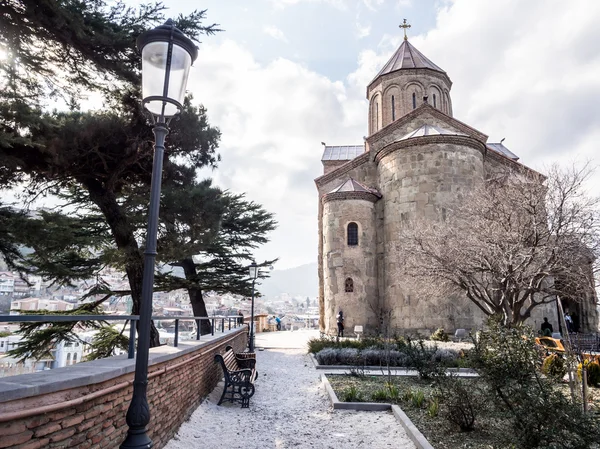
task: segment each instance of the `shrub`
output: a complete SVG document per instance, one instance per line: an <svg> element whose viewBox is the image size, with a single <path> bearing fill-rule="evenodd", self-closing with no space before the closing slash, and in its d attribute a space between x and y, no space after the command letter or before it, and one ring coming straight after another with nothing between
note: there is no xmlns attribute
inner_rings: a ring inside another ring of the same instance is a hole
<svg viewBox="0 0 600 449"><path fill-rule="evenodd" d="M335 348L325 348L316 353L315 357L319 363L319 364L324 365L333 365L338 363L338 358L339 350Z"/></svg>
<svg viewBox="0 0 600 449"><path fill-rule="evenodd" d="M591 414L584 414L580 404L571 402L555 382L542 376L539 368L539 355L536 347L532 330L525 327L502 327L498 323L490 322L489 328L481 332L479 340L475 343L474 358L480 377L485 383L490 396L488 403L494 405L509 418L511 433L504 435L519 447L524 449L539 448L556 449L560 448L577 449L592 448L594 443L600 441L600 418Z"/></svg>
<svg viewBox="0 0 600 449"><path fill-rule="evenodd" d="M404 348L408 361L408 366L417 370L419 377L423 379L428 379L439 375L445 373L445 367L435 360L433 356L438 350L437 346L431 347L426 346L422 340L414 341L409 339Z"/></svg>
<svg viewBox="0 0 600 449"><path fill-rule="evenodd" d="M351 386L343 391L342 393L343 401L346 402L363 402L363 396L361 391L355 386Z"/></svg>
<svg viewBox="0 0 600 449"><path fill-rule="evenodd" d="M542 373L551 378L559 380L565 376L567 372L567 367L565 361L563 357L557 354L549 354L544 360L541 367Z"/></svg>
<svg viewBox="0 0 600 449"><path fill-rule="evenodd" d="M455 364L459 357L458 351L451 349L439 348L432 354L432 360L439 363L443 363L444 365L449 366Z"/></svg>
<svg viewBox="0 0 600 449"><path fill-rule="evenodd" d="M431 334L430 339L430 340L444 342L448 342L449 338L443 328L439 328Z"/></svg>
<svg viewBox="0 0 600 449"><path fill-rule="evenodd" d="M310 339L308 342L308 352L315 354L326 348L336 348L340 349L345 348L352 348L360 350L369 348L382 349L385 347L385 343L382 339L367 337L359 340L345 339L339 340L334 337L322 337L320 338Z"/></svg>
<svg viewBox="0 0 600 449"><path fill-rule="evenodd" d="M587 372L587 381L588 385L595 387L600 386L600 365L598 362L594 362L587 360L584 362ZM582 363L578 363L577 374L580 381L582 380Z"/></svg>
<svg viewBox="0 0 600 449"><path fill-rule="evenodd" d="M481 402L481 397L478 395L479 391L475 386L475 380L464 381L454 376L441 376L436 381L436 397L442 405L444 417L451 423L459 427L461 431L470 431L474 429L478 409L477 405Z"/></svg>

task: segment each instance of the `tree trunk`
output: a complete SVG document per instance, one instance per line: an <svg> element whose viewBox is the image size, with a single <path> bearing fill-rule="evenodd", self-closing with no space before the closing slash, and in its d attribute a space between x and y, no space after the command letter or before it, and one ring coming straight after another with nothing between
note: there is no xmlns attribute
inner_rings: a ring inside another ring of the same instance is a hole
<svg viewBox="0 0 600 449"><path fill-rule="evenodd" d="M85 184L90 195L90 199L97 205L105 217L110 228L118 248L123 251L125 258L125 268L130 286L133 305L132 312L133 315L139 315L142 298L143 265L144 261L135 238L133 229L127 219L126 215L119 205L114 194L106 190L101 186L97 184L92 185L90 183ZM153 322L151 324L150 347L155 347L160 345L159 334ZM139 330L139 320L138 323L138 332Z"/></svg>
<svg viewBox="0 0 600 449"><path fill-rule="evenodd" d="M203 299L202 290L196 287L188 287L188 292L193 311L193 315L202 317L207 316L206 306ZM197 285L198 277L196 266L192 258L186 258L180 262L180 266L183 268L186 280ZM211 322L202 319L200 328L202 336L211 332Z"/></svg>

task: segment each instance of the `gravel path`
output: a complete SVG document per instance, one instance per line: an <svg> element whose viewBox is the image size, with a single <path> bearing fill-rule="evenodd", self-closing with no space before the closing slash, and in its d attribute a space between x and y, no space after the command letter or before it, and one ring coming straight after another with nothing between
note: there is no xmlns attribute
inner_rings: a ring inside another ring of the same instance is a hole
<svg viewBox="0 0 600 449"><path fill-rule="evenodd" d="M334 411L321 383L317 372L304 349L276 348L257 352L257 367L259 374L256 384L256 392L250 401L250 409L241 409L239 404L233 405L226 403L221 406L216 406L222 390L221 383L193 414L189 421L184 423L174 438L167 444L166 449L214 448L240 449L277 448L309 448L330 449L378 448L414 449L415 447L391 412Z"/></svg>

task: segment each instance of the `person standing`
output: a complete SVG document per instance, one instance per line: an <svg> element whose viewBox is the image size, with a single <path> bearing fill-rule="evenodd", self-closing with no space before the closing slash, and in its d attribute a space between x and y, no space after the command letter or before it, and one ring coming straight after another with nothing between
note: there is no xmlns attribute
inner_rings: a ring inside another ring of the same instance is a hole
<svg viewBox="0 0 600 449"><path fill-rule="evenodd" d="M340 310L337 316L338 337L343 337L344 325L344 319L343 312Z"/></svg>
<svg viewBox="0 0 600 449"><path fill-rule="evenodd" d="M275 316L276 325L276 329L277 331L281 331L281 318L279 316Z"/></svg>
<svg viewBox="0 0 600 449"><path fill-rule="evenodd" d="M568 311L566 311L564 317L565 323L566 321L567 331L570 333L574 332L573 331L573 321Z"/></svg>
<svg viewBox="0 0 600 449"><path fill-rule="evenodd" d="M544 320L541 326L541 332L542 336L552 336L553 328L553 326L548 322L548 318L544 316Z"/></svg>

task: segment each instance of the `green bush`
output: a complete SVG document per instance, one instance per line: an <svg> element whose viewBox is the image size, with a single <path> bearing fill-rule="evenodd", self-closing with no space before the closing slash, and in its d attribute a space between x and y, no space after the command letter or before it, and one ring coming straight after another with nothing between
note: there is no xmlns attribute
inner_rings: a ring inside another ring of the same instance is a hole
<svg viewBox="0 0 600 449"><path fill-rule="evenodd" d="M480 333L478 341L475 342L474 357L476 368L486 386L488 397L486 403L497 408L498 412L508 417L512 432L503 435L507 443L514 443L517 447L525 449L556 449L560 448L577 449L591 449L600 439L600 415L584 414L580 403L572 403L559 384L552 380L543 376L539 369L539 354L535 344L533 330L524 326L504 327L490 320L488 328Z"/></svg>
<svg viewBox="0 0 600 449"><path fill-rule="evenodd" d="M449 338L443 328L438 328L436 331L431 334L430 339L430 340L444 342L448 342Z"/></svg>
<svg viewBox="0 0 600 449"><path fill-rule="evenodd" d="M0 331L0 337L6 337L11 335L11 332L7 331Z"/></svg>
<svg viewBox="0 0 600 449"><path fill-rule="evenodd" d="M557 354L549 354L544 360L541 367L542 373L551 378L558 380L562 379L567 373L567 367L565 361L563 357Z"/></svg>
<svg viewBox="0 0 600 449"><path fill-rule="evenodd" d="M311 339L308 342L308 352L315 354L326 348L335 348L339 349L346 348L352 348L360 350L370 348L383 349L385 344L383 340L374 338L364 338L359 340L345 339L340 339L339 341L334 337L323 337L319 338Z"/></svg>
<svg viewBox="0 0 600 449"><path fill-rule="evenodd" d="M430 347L425 345L423 340L414 341L409 339L403 349L408 357L409 364L408 366L417 370L419 378L426 379L435 377L445 373L445 365L434 357L438 351L437 346Z"/></svg>
<svg viewBox="0 0 600 449"><path fill-rule="evenodd" d="M593 362L586 359L585 364L587 372L587 381L588 385L595 387L600 387L600 364L597 362ZM577 374L580 381L582 380L582 365L580 362L577 369Z"/></svg>

